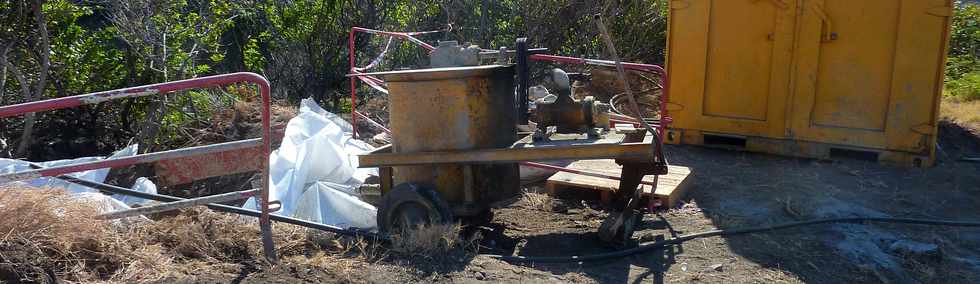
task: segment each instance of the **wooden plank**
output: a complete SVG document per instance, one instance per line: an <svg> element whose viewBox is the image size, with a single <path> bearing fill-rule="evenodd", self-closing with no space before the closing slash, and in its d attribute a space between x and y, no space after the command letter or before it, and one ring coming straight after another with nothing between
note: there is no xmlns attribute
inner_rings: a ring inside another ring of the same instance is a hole
<svg viewBox="0 0 980 284"><path fill-rule="evenodd" d="M611 197L611 193L619 189L619 181L615 180L581 175L565 172L558 172L546 181L546 189L553 195L562 190L571 189L600 191L603 201L607 202ZM691 172L690 168L670 165L668 169L668 174L659 176L656 192L651 192L652 186L642 185L643 196L651 196L660 200L663 205L669 208L674 207L683 196L690 185L688 179ZM597 160L583 160L574 162L567 167L574 169L587 170L617 176L621 176L621 166L611 159L601 159ZM653 182L655 176L649 175L644 177L644 181Z"/></svg>
<svg viewBox="0 0 980 284"><path fill-rule="evenodd" d="M408 153L374 153L366 155L358 155L359 167L375 167L462 163L502 163L526 161L571 160L614 158L612 159L652 160L654 155L649 136L645 142L635 143L621 143L624 136L610 134L604 139L557 139L553 137L551 141L530 142L522 140L507 148L463 150Z"/></svg>
<svg viewBox="0 0 980 284"><path fill-rule="evenodd" d="M718 135L722 136L726 134L719 134L690 129L669 129L665 143L695 145L714 148L720 148L793 157L836 160L847 157L838 157L829 155L832 149L850 150L871 153L877 153L878 157L877 163L910 168L927 167L935 166L935 156L931 153L918 153L875 148L871 148L787 139L779 139L750 136L737 136L745 140L745 146L743 147L729 145L704 143L704 135Z"/></svg>

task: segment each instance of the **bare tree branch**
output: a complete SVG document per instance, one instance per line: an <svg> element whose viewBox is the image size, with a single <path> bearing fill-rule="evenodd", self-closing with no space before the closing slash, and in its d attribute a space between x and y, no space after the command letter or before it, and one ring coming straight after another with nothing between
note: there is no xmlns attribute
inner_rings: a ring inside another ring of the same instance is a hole
<svg viewBox="0 0 980 284"><path fill-rule="evenodd" d="M18 83L23 97L27 98L31 97L30 85L24 74L20 72L20 70L9 61L7 59L4 55L0 64L3 64L5 68L10 71L14 78ZM28 117L33 118L33 113L30 113L25 116ZM25 122L26 125L26 119Z"/></svg>
<svg viewBox="0 0 980 284"><path fill-rule="evenodd" d="M32 95L29 90L25 98L28 103L42 97L46 86L46 81L50 65L50 52L49 35L47 30L45 17L42 8L43 0L37 0L33 3L32 10L35 16L35 23L37 26L37 39L39 43L38 50L40 57L38 78L35 85L35 90ZM36 119L34 113L30 113L25 116L25 122L24 127L19 144L16 151L16 155L23 156L32 142L32 133Z"/></svg>
<svg viewBox="0 0 980 284"><path fill-rule="evenodd" d="M13 44L5 44L3 48L0 52L0 105L6 105L4 99L6 90L7 70L8 70L7 55L10 49ZM0 154L4 157L9 157L12 155L9 151L7 142L2 133L6 131L6 126L0 126Z"/></svg>
<svg viewBox="0 0 980 284"><path fill-rule="evenodd" d="M12 44L5 44L0 52L0 105L5 105L5 99L4 101L5 93L6 89L5 89L7 77L7 55L9 51Z"/></svg>

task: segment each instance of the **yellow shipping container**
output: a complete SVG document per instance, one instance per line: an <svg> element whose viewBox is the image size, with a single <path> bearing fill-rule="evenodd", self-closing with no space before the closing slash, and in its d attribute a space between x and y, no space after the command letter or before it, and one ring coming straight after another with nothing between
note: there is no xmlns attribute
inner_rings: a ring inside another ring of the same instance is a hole
<svg viewBox="0 0 980 284"><path fill-rule="evenodd" d="M951 0L675 0L670 2L668 45L668 65L671 93L669 106L674 122L667 143L729 146L754 151L803 157L828 158L838 155L857 156L905 166L928 166L934 164L938 114L952 5Z"/></svg>

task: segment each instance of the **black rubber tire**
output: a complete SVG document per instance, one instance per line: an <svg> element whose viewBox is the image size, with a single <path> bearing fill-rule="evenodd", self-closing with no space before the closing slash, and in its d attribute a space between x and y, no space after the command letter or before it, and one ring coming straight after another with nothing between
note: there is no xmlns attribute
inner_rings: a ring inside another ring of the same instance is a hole
<svg viewBox="0 0 980 284"><path fill-rule="evenodd" d="M378 210L377 221L379 227L382 232L397 232L401 230L410 229L422 225L445 224L453 221L453 215L448 205L436 190L413 183L404 183L396 186L389 192L383 196Z"/></svg>

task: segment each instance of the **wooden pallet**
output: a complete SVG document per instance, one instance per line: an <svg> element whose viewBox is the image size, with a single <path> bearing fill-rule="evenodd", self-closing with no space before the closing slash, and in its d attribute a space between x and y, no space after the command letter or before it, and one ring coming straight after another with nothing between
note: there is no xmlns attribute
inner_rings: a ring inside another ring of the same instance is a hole
<svg viewBox="0 0 980 284"><path fill-rule="evenodd" d="M904 167L932 167L935 162L934 152L924 153L914 153L882 149L869 148L808 141L722 134L717 134L686 129L668 129L665 144L684 144L770 154L785 156L828 160L849 159L870 160L883 164Z"/></svg>
<svg viewBox="0 0 980 284"><path fill-rule="evenodd" d="M619 180L600 178L564 172L559 172L549 178L546 183L546 188L550 195L556 196L566 191L577 190L585 190L598 191L603 202L608 203L612 198L612 193L619 188ZM644 191L641 195L658 199L662 205L668 208L673 208L684 195L690 184L688 178L691 173L690 168L679 166L669 166L667 175L658 176L656 192L651 192L652 186L646 185L641 186ZM598 160L583 160L574 162L567 167L574 169L586 170L614 176L621 176L621 166L611 159L602 159ZM646 176L643 181L654 182L654 176Z"/></svg>

